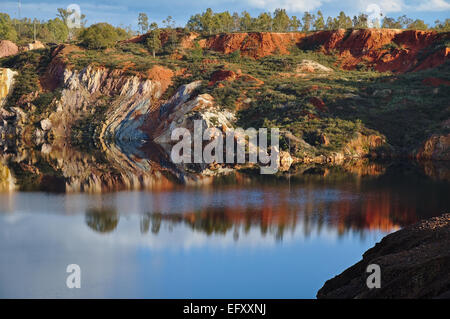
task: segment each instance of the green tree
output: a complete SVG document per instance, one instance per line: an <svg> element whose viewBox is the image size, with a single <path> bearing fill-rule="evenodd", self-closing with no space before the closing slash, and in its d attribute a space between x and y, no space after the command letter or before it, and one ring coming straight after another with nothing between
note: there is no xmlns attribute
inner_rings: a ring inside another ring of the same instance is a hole
<svg viewBox="0 0 450 319"><path fill-rule="evenodd" d="M200 23L201 21L202 30L210 34L212 34L214 27L214 14L211 8L209 8L202 14L201 18Z"/></svg>
<svg viewBox="0 0 450 319"><path fill-rule="evenodd" d="M401 27L401 28L405 28L412 23L413 23L413 20L409 18L405 15L398 17L397 22Z"/></svg>
<svg viewBox="0 0 450 319"><path fill-rule="evenodd" d="M142 34L146 33L148 31L149 25L148 17L146 13L139 13L138 20L138 25Z"/></svg>
<svg viewBox="0 0 450 319"><path fill-rule="evenodd" d="M196 14L196 15L191 16L186 25L186 28L191 31L204 31L202 27L202 24L201 20L202 18L200 14Z"/></svg>
<svg viewBox="0 0 450 319"><path fill-rule="evenodd" d="M253 20L250 14L246 11L244 11L243 13L242 11L240 22L240 30L243 31L252 31L253 25Z"/></svg>
<svg viewBox="0 0 450 319"><path fill-rule="evenodd" d="M120 39L119 35L117 31L114 27L109 24L105 23L98 23L91 26L83 30L80 35L80 39L82 44L90 49L103 49L112 47Z"/></svg>
<svg viewBox="0 0 450 319"><path fill-rule="evenodd" d="M298 31L299 29L302 25L300 21L296 16L292 16L290 21L290 25L289 30L292 31Z"/></svg>
<svg viewBox="0 0 450 319"><path fill-rule="evenodd" d="M386 17L383 19L382 28L393 29L400 29L403 27L401 23L397 21L393 18L389 17Z"/></svg>
<svg viewBox="0 0 450 319"><path fill-rule="evenodd" d="M302 19L303 23L303 26L302 31L306 32L310 31L312 26L314 23L314 16L309 13L310 12L305 12Z"/></svg>
<svg viewBox="0 0 450 319"><path fill-rule="evenodd" d="M285 9L277 9L274 11L273 24L273 31L280 32L285 32L289 30L290 24L290 19L288 15L287 14Z"/></svg>
<svg viewBox="0 0 450 319"><path fill-rule="evenodd" d="M449 32L450 30L450 19L447 18L446 20L442 22L443 21L437 20L435 21L435 25L434 29L440 32Z"/></svg>
<svg viewBox="0 0 450 319"><path fill-rule="evenodd" d="M338 29L347 29L352 28L353 23L352 22L351 18L345 15L346 14L342 11L338 14L340 15L336 18L335 19L335 28Z"/></svg>
<svg viewBox="0 0 450 319"><path fill-rule="evenodd" d="M334 30L335 28L334 24L334 20L333 18L329 16L327 19L326 26L325 25L326 30Z"/></svg>
<svg viewBox="0 0 450 319"><path fill-rule="evenodd" d="M175 21L172 16L168 16L165 20L162 21L165 26L167 29L171 29L175 28Z"/></svg>
<svg viewBox="0 0 450 319"><path fill-rule="evenodd" d="M241 61L241 53L239 49L230 53L228 57L231 62L238 63Z"/></svg>
<svg viewBox="0 0 450 319"><path fill-rule="evenodd" d="M416 20L409 24L407 26L408 29L419 30L428 30L429 27L423 20L417 19Z"/></svg>
<svg viewBox="0 0 450 319"><path fill-rule="evenodd" d="M228 11L223 12L215 14L214 16L215 20L214 26L218 29L215 31L224 32L231 32L233 27L233 19L231 15Z"/></svg>
<svg viewBox="0 0 450 319"><path fill-rule="evenodd" d="M50 37L50 40L56 43L60 43L66 41L69 35L69 30L66 24L59 18L54 18L56 19L50 20L46 23L46 28L48 29Z"/></svg>
<svg viewBox="0 0 450 319"><path fill-rule="evenodd" d="M57 8L57 17L61 19L66 25L71 14L72 16L73 11L62 8ZM86 23L86 16L83 14L81 14L80 19L80 23L81 27L84 27Z"/></svg>
<svg viewBox="0 0 450 319"><path fill-rule="evenodd" d="M154 58L156 57L156 53L160 51L161 49L160 30L158 27L157 23L153 22L150 26L150 31L146 41L147 48L151 51Z"/></svg>
<svg viewBox="0 0 450 319"><path fill-rule="evenodd" d="M271 14L267 12L264 12L259 15L256 22L258 30L263 31L272 31L272 25L273 23Z"/></svg>
<svg viewBox="0 0 450 319"><path fill-rule="evenodd" d="M238 13L236 12L234 12L232 16L233 22L233 30L231 30L235 32L240 30L240 17Z"/></svg>
<svg viewBox="0 0 450 319"><path fill-rule="evenodd" d="M9 15L5 13L0 13L0 39L3 39L12 41L16 41L17 39L17 33L12 22Z"/></svg>
<svg viewBox="0 0 450 319"><path fill-rule="evenodd" d="M317 12L317 16L314 22L314 29L317 30L323 30L325 27L325 23L323 15L321 11L320 10Z"/></svg>
<svg viewBox="0 0 450 319"><path fill-rule="evenodd" d="M353 21L353 27L357 29L364 29L368 28L368 15L364 14L365 13L361 13L357 16L354 16Z"/></svg>

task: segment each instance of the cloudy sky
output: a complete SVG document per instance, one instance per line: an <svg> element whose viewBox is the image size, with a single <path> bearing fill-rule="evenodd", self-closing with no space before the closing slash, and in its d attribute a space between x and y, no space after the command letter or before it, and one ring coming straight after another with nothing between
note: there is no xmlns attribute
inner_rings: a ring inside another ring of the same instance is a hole
<svg viewBox="0 0 450 319"><path fill-rule="evenodd" d="M272 11L276 8L285 8L289 14L300 16L305 10L312 11L322 10L325 16L336 16L341 10L352 16L360 12L365 12L370 4L377 4L385 15L395 17L405 14L412 18L420 18L431 24L437 19L443 20L450 17L450 0L309 0L196 0L192 1L180 0L137 0L133 1L125 0L100 0L94 1L81 0L77 1L51 0L40 1L32 0L21 0L21 8L22 16L41 19L55 18L56 8L66 7L74 2L81 7L81 11L87 16L88 24L106 21L116 25L131 26L135 28L137 24L137 16L139 12L146 12L151 20L159 23L169 15L175 18L177 25L184 25L192 14L202 12L210 6L215 12L227 10L240 12L246 10L255 15L263 11ZM11 0L0 0L0 12L6 12L16 18L18 11L18 2Z"/></svg>

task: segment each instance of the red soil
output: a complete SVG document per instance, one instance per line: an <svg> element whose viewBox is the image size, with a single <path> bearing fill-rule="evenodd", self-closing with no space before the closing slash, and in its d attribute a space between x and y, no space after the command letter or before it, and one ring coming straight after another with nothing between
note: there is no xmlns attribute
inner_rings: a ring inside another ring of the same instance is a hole
<svg viewBox="0 0 450 319"><path fill-rule="evenodd" d="M289 49L293 44L302 47L318 49L327 54L337 54L342 68L347 69L354 69L360 62L373 67L378 71L383 72L390 71L396 73L403 73L409 71L415 71L435 67L445 62L449 56L450 48L445 48L431 53L422 61L418 60L419 54L445 38L449 34L432 31L400 30L392 29L369 29L348 31L347 30L319 31L308 35L304 33L236 33L215 35L200 43L202 47L227 54L240 50L242 55L258 58L273 54L289 54ZM384 47L389 44L395 44L395 48L389 49Z"/></svg>
<svg viewBox="0 0 450 319"><path fill-rule="evenodd" d="M289 48L299 42L306 35L303 33L280 33L258 32L251 33L241 33L221 34L210 37L205 41L199 44L206 48L221 52L227 54L240 50L242 55L258 58L273 54L289 54Z"/></svg>
<svg viewBox="0 0 450 319"><path fill-rule="evenodd" d="M328 111L328 108L323 101L323 100L317 97L314 97L310 98L310 103L314 105L317 109L323 112L326 111Z"/></svg>
<svg viewBox="0 0 450 319"><path fill-rule="evenodd" d="M223 70L218 70L213 73L210 80L209 85L212 86L219 82L227 81L228 82L234 81L238 79L242 80L246 82L251 82L255 83L256 87L264 84L264 82L250 75L246 74L242 74L242 70L238 70L235 72L230 70L226 70L222 69Z"/></svg>
<svg viewBox="0 0 450 319"><path fill-rule="evenodd" d="M164 67L162 66L156 65L147 71L146 76L148 79L156 81L161 83L161 88L163 93L172 83L172 79L175 74L172 70Z"/></svg>

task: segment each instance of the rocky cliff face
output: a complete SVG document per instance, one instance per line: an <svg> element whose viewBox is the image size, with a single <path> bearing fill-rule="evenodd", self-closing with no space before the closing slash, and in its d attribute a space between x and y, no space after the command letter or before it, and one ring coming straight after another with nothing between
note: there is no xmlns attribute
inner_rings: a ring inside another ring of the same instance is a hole
<svg viewBox="0 0 450 319"><path fill-rule="evenodd" d="M70 129L75 120L91 112L93 106L99 103L100 98L108 101L106 116L100 135L103 139L114 138L120 140L139 140L147 138L146 134L139 129L154 100L159 98L163 92L161 83L148 80L143 80L136 76L125 76L121 72L108 70L104 68L87 67L81 71L66 69L64 73L61 97L57 104L57 110L48 117L53 125L53 133L57 136L70 136Z"/></svg>
<svg viewBox="0 0 450 319"><path fill-rule="evenodd" d="M241 54L255 58L259 58L276 53L281 54L288 54L291 47L300 42L300 40L306 37L306 34L302 33L283 33L255 32L253 33L244 33L222 34L217 35L200 42L201 46L208 49L217 51L228 54L240 49Z"/></svg>
<svg viewBox="0 0 450 319"><path fill-rule="evenodd" d="M70 53L78 54L85 49L69 45L61 45L52 50L50 63L44 71L39 70L39 89L20 99L20 106L6 110L2 109L0 126L3 138L2 143L9 140L6 135L14 135L47 151L56 150L70 139L76 125L81 121L86 126L94 126L101 150L110 154L111 158L120 162L121 154L134 159L132 164L140 168L156 167L157 160L150 163L141 160L144 141L152 140L163 145L172 145L171 134L174 129L181 127L192 130L194 119L202 120L204 128L218 127L223 133L235 124L235 114L221 106L212 96L214 87L224 88L231 82L251 82L252 86L245 89L270 90L270 79L259 80L235 67L229 69L228 62L215 68L209 73L204 69L201 77L192 78L192 82L177 88L173 97L163 97L174 76L183 75L183 81L194 73L182 64L176 66L174 70L185 70L180 73L163 66L154 65L144 71L131 73L125 70L133 63L129 61L115 70L91 65L80 70L71 65ZM202 47L228 54L240 50L241 54L258 59L273 54L288 54L292 46L308 49L319 50L326 54L336 54L342 67L350 70L362 62L381 71L407 72L435 66L448 61L448 48L434 50L448 35L428 31L370 30L341 30L310 33L243 33L214 35L198 41ZM346 139L340 150L326 156L306 155L304 159L286 157L284 162L299 161L319 163L343 163L346 158L360 158L370 155L372 151L386 144L381 136L359 134L350 140ZM448 159L449 144L447 135L432 136L423 146L417 157L421 159ZM291 73L279 74L280 78L287 77L317 78L335 74L332 69L309 60L303 60ZM8 69L1 69L0 74L0 99L2 104L11 90L15 73ZM243 94L236 99L237 111L247 107L259 97L248 98ZM181 38L182 48L191 48L200 35L192 33ZM321 112L328 112L328 107L320 97L310 97L309 102ZM53 99L39 109L33 104L40 94L48 94ZM187 176L186 167L170 167L171 171L181 179ZM317 137L321 145L327 146L331 141L323 134ZM98 173L89 183L89 189L97 189ZM71 183L75 189L82 188L83 181ZM145 35L128 41L133 42L143 41ZM199 91L206 86L211 95ZM303 141L300 147L313 148ZM75 178L75 174L66 171L65 175ZM124 184L134 184L123 177ZM166 146L165 161L169 154ZM423 53L430 49L428 56ZM95 134L91 130L85 134ZM429 82L435 87L435 81ZM194 80L202 78L203 82Z"/></svg>
<svg viewBox="0 0 450 319"><path fill-rule="evenodd" d="M403 30L389 29L377 29L347 30L341 29L330 31L320 31L309 34L301 33L266 33L262 32L226 34L215 35L199 42L202 47L227 54L239 50L242 55L259 58L276 53L281 54L288 54L291 47L296 45L304 49L320 50L327 54L338 53L340 66L345 69L354 69L358 64L363 63L374 68L378 71L384 72L389 71L400 73L411 71L416 71L438 66L449 59L449 48L438 48L422 59L420 55L425 53L423 49L435 47L450 37L447 33L439 33L432 31Z"/></svg>
<svg viewBox="0 0 450 319"><path fill-rule="evenodd" d="M0 107L2 107L6 101L7 98L11 91L14 83L14 78L17 74L17 72L7 68L0 68Z"/></svg>
<svg viewBox="0 0 450 319"><path fill-rule="evenodd" d="M14 110L7 110L3 108L3 107L6 102L8 97L12 90L14 83L14 78L18 73L6 68L0 68L0 149L8 148L11 144L10 138L15 135L15 128L12 120L16 117Z"/></svg>

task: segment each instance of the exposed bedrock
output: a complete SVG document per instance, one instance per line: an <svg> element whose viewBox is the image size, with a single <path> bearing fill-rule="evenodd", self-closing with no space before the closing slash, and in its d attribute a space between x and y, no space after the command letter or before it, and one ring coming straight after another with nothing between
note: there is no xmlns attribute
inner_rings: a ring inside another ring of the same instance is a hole
<svg viewBox="0 0 450 319"><path fill-rule="evenodd" d="M317 294L318 299L354 298L450 298L450 213L422 221L417 224L400 230L385 237L371 249L364 253L362 260L334 278L327 281ZM376 264L380 266L381 272L381 288L369 289L365 282L370 274L365 271L369 264Z"/></svg>

